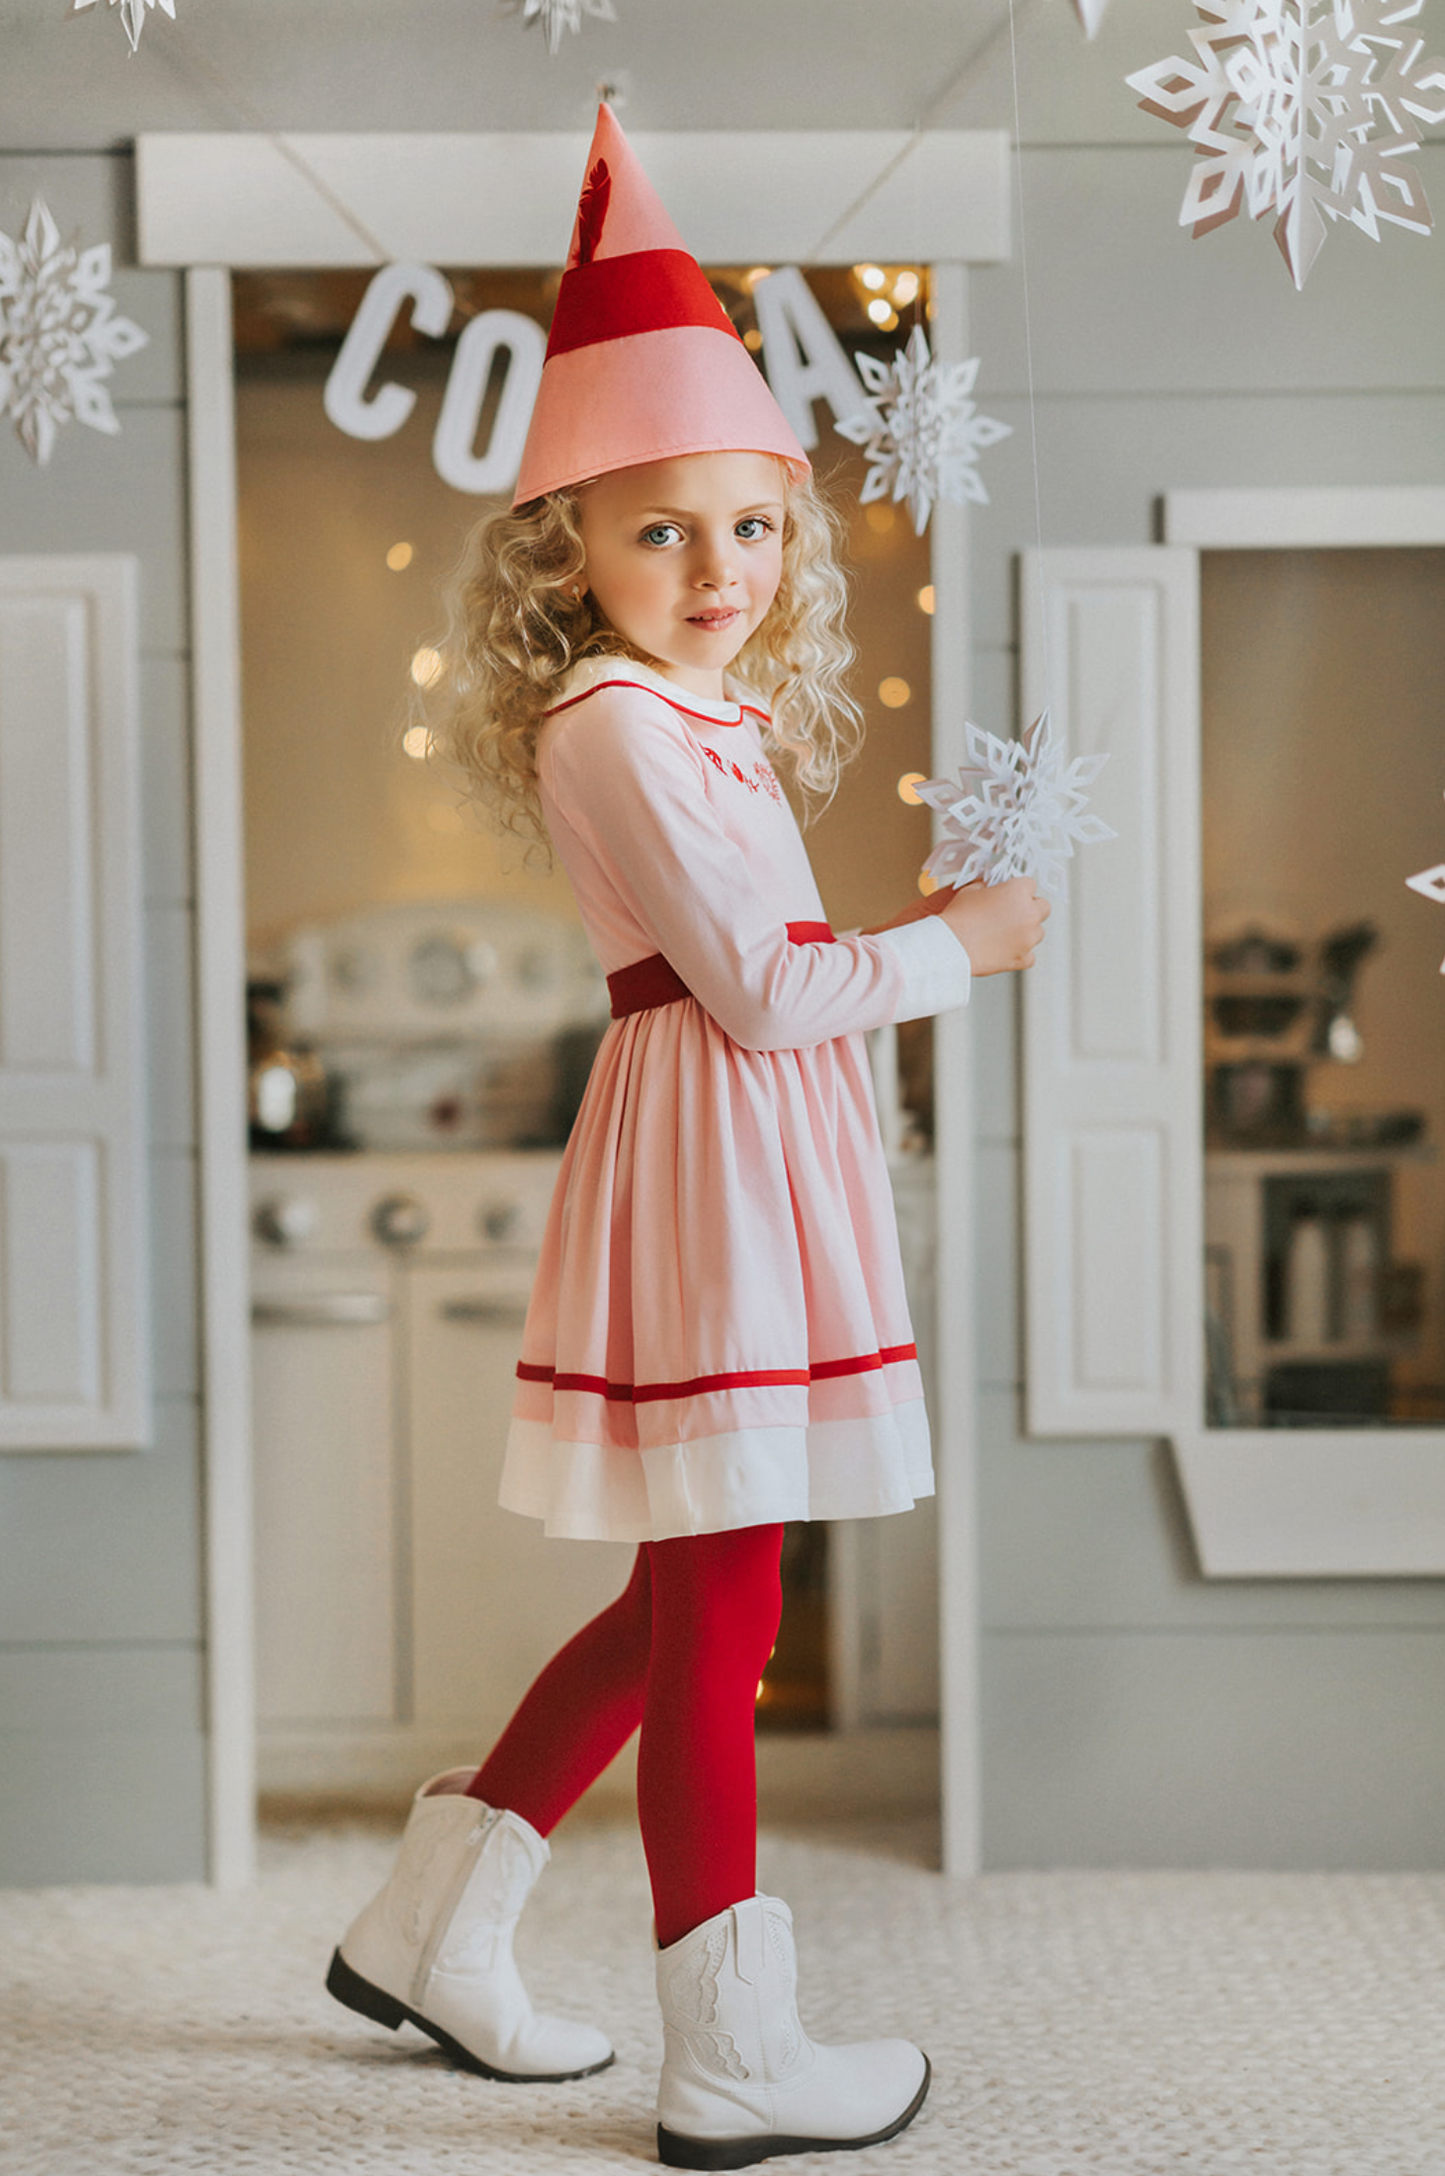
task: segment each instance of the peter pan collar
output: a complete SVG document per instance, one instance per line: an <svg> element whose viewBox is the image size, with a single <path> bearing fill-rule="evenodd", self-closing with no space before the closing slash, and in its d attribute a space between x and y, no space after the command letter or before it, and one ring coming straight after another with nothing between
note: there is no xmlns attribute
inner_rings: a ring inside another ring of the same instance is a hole
<svg viewBox="0 0 1445 2176"><path fill-rule="evenodd" d="M582 659L565 677L548 714L570 704L606 685L636 686L658 695L683 714L723 726L737 726L746 712L765 724L769 723L767 710L756 700L711 699L681 687L650 668L630 658L615 656L595 656Z"/></svg>

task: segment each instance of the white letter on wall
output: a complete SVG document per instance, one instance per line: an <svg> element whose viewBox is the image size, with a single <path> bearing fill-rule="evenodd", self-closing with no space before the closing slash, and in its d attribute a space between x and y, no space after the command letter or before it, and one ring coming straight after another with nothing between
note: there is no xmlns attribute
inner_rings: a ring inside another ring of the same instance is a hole
<svg viewBox="0 0 1445 2176"><path fill-rule="evenodd" d="M862 412L868 395L799 268L786 266L758 283L753 294L770 388L804 449L810 450L818 443L811 405L819 396L827 400L836 423Z"/></svg>
<svg viewBox="0 0 1445 2176"><path fill-rule="evenodd" d="M460 491L478 495L510 492L517 478L523 445L539 387L546 347L546 336L533 319L508 309L483 312L466 327L458 342L433 442L433 463L443 480ZM509 357L487 449L479 457L472 450L494 357L500 349Z"/></svg>
<svg viewBox="0 0 1445 2176"><path fill-rule="evenodd" d="M453 296L449 282L437 270L421 264L392 264L379 271L369 285L328 378L323 396L325 413L334 426L358 439L378 441L400 430L415 405L415 393L394 384L383 384L369 402L365 396L367 383L379 363L389 333L404 300L412 301L411 323L419 330L436 338L445 333L452 314Z"/></svg>

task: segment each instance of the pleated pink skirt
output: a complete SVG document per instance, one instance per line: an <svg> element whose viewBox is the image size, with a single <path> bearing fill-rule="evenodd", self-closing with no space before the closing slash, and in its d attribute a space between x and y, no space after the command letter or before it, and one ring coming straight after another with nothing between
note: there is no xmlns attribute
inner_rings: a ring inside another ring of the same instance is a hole
<svg viewBox="0 0 1445 2176"><path fill-rule="evenodd" d="M615 1021L602 1043L559 1175L524 1337L500 1500L560 1536L638 1541L794 1519L866 1516L903 1510L933 1489L927 1418L903 1283L892 1198L862 1037L847 1037L802 1050L755 1052L735 1044L691 997Z"/></svg>

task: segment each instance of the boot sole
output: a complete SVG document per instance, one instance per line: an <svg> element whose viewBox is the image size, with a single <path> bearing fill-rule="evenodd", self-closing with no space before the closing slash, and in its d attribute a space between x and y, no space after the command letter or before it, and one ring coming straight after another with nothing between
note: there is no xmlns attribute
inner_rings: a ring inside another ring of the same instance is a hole
<svg viewBox="0 0 1445 2176"><path fill-rule="evenodd" d="M407 2021L431 2038L460 2067L497 2082L544 2084L560 2083L591 2076L611 2066L615 2053L586 2068L557 2073L511 2073L487 2064L447 2032L393 1996L364 1979L349 1966L338 1948L333 1954L325 1984L328 1992L343 2005L394 2032Z"/></svg>
<svg viewBox="0 0 1445 2176"><path fill-rule="evenodd" d="M897 2135L911 2123L925 2102L931 2081L931 2067L926 2056L924 2077L914 2099L896 2120L874 2133L845 2139L766 2135L727 2140L703 2140L676 2133L659 2123L657 2131L658 2156L665 2166L701 2171L733 2170L748 2167L769 2158L806 2153L857 2150L885 2142Z"/></svg>

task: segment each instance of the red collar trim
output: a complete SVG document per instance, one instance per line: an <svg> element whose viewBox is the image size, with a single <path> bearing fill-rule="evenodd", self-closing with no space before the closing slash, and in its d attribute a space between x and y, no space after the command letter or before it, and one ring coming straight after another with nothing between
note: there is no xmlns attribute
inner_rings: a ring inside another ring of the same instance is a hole
<svg viewBox="0 0 1445 2176"><path fill-rule="evenodd" d="M771 722L767 713L752 704L739 702L735 705L740 715L734 719L721 719L709 712L695 710L663 691L656 683L609 677L595 685L557 703L542 714L548 718L555 716L609 687L625 687L654 695L683 715L707 725L734 728L741 724L743 715L751 715L765 726Z"/></svg>

